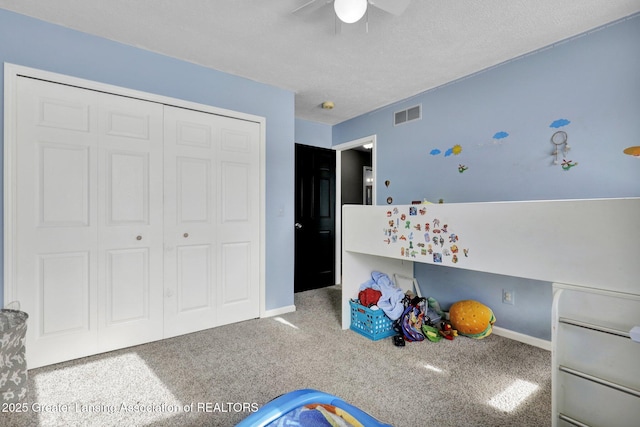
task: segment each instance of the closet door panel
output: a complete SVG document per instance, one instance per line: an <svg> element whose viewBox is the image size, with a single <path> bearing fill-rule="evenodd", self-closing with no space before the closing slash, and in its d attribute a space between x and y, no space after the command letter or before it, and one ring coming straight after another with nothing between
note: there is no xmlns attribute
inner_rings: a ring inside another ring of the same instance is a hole
<svg viewBox="0 0 640 427"><path fill-rule="evenodd" d="M176 176L177 180L176 193L176 207L177 223L184 224L198 224L206 226L212 224L212 216L210 199L212 194L211 183L211 161L208 159L193 158L181 156L176 159Z"/></svg>
<svg viewBox="0 0 640 427"><path fill-rule="evenodd" d="M215 130L210 119L211 115L172 107L165 107L165 159L164 163L165 225L164 231L165 245L165 312L164 335L168 337L218 326L215 303L216 287L215 263L217 247L212 243L215 239L213 199L216 190L214 180L216 164L215 155Z"/></svg>
<svg viewBox="0 0 640 427"><path fill-rule="evenodd" d="M60 144L40 141L37 145L38 189L38 200L39 226L44 227L69 226L89 226L89 148L85 146L75 146L71 144ZM63 194L58 189L65 189Z"/></svg>
<svg viewBox="0 0 640 427"><path fill-rule="evenodd" d="M71 253L41 254L39 258L38 272L39 285L37 290L39 305L35 317L40 319L39 326L41 336L53 336L70 333L87 333L90 329L90 311L88 290L90 289L89 276L89 257L87 252Z"/></svg>
<svg viewBox="0 0 640 427"><path fill-rule="evenodd" d="M99 351L106 351L161 339L163 326L163 201L163 114L162 105L108 94L100 94L99 163L100 168L98 188L99 206L98 234L100 263L98 287L99 291Z"/></svg>
<svg viewBox="0 0 640 427"><path fill-rule="evenodd" d="M221 271L222 275L222 292L221 301L223 306L247 300L251 297L250 293L251 291L250 270L246 267L251 265L251 242L236 242L221 245L222 267Z"/></svg>
<svg viewBox="0 0 640 427"><path fill-rule="evenodd" d="M107 258L105 288L106 298L104 302L106 310L106 325L111 325L148 319L150 310L149 303L149 252L147 248L114 250L107 251Z"/></svg>
<svg viewBox="0 0 640 427"><path fill-rule="evenodd" d="M259 316L259 124L205 113L170 107L165 107L165 295L165 336L171 336L247 319Z"/></svg>
<svg viewBox="0 0 640 427"><path fill-rule="evenodd" d="M16 104L17 121L14 171L15 175L15 228L16 251L13 256L18 299L22 310L30 315L26 346L29 350L29 367L33 368L95 353L97 349L97 222L97 201L95 197L97 177L97 129L96 96L92 92L20 77L17 82L18 98Z"/></svg>
<svg viewBox="0 0 640 427"><path fill-rule="evenodd" d="M149 181L149 153L107 151L105 178L107 187L105 204L106 214L105 222L110 226L122 225L145 224L149 223L150 186Z"/></svg>
<svg viewBox="0 0 640 427"><path fill-rule="evenodd" d="M212 300L210 283L212 270L211 261L211 245L182 245L176 249L178 253L177 265L178 269L177 274L177 309L179 313L184 313L201 310L207 311L212 309Z"/></svg>
<svg viewBox="0 0 640 427"><path fill-rule="evenodd" d="M259 317L259 199L260 195L259 182L259 124L219 116L218 123L220 146L218 154L219 168L218 190L216 207L219 220L216 227L217 242L219 246L219 284L217 298L220 324L231 323Z"/></svg>

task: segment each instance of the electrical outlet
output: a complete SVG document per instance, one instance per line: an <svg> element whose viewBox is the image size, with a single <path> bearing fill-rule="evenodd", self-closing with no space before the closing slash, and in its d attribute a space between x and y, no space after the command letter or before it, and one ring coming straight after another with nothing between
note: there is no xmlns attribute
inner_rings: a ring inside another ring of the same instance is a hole
<svg viewBox="0 0 640 427"><path fill-rule="evenodd" d="M515 305L515 293L513 290L509 290L503 289L502 292L502 302L505 304Z"/></svg>

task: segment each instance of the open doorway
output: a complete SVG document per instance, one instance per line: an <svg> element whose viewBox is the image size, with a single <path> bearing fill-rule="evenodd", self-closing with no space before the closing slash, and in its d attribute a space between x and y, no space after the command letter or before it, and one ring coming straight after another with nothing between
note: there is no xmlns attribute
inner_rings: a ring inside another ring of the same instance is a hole
<svg viewBox="0 0 640 427"><path fill-rule="evenodd" d="M337 203L336 190L336 152L330 149L309 146L295 143L295 257L294 292L299 292L334 285L336 260L335 251L335 216Z"/></svg>
<svg viewBox="0 0 640 427"><path fill-rule="evenodd" d="M336 151L336 195L335 230L335 257L336 261L335 272L335 284L341 284L341 216L343 204L367 204L376 205L376 135L365 137L331 147Z"/></svg>

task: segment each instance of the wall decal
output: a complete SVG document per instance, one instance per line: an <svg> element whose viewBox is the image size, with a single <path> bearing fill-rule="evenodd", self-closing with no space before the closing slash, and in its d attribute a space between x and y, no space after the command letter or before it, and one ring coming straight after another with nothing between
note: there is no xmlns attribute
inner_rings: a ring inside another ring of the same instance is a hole
<svg viewBox="0 0 640 427"><path fill-rule="evenodd" d="M505 131L499 131L495 133L494 132L491 143L492 145L496 145L501 144L506 142L506 140L505 140L509 135L509 133ZM481 146L487 145L483 142L476 145Z"/></svg>
<svg viewBox="0 0 640 427"><path fill-rule="evenodd" d="M634 156L635 157L640 158L640 146L632 146L624 149L623 152L628 155Z"/></svg>
<svg viewBox="0 0 640 427"><path fill-rule="evenodd" d="M554 157L553 165L554 163L556 165L559 164L558 158L560 148L566 156L570 148L567 142L568 136L566 132L562 131L556 131L551 137L551 141L555 147L552 153Z"/></svg>
<svg viewBox="0 0 640 427"><path fill-rule="evenodd" d="M384 211L383 242L389 245L397 244L401 257L417 258L422 257L437 263L459 263L462 259L458 256L460 252L464 253L464 258L468 257L468 248L460 247L460 242L464 240L458 233L453 230L454 226L448 222L444 223L438 218L421 218L417 215L428 215L426 208L415 206L397 206Z"/></svg>
<svg viewBox="0 0 640 427"><path fill-rule="evenodd" d="M554 151L550 154L554 157L553 164L558 166L559 162L558 157L561 151L566 156L571 148L571 147L568 143L568 135L566 131L558 130L552 134L550 141L554 146ZM566 126L572 122L570 120L562 118L554 121L549 125L550 128L557 129ZM568 171L579 163L569 160L563 159L561 166L563 170Z"/></svg>
<svg viewBox="0 0 640 427"><path fill-rule="evenodd" d="M570 170L573 167L578 165L578 163L570 160L568 161L565 159L563 159L563 161L561 165L562 169L566 171Z"/></svg>
<svg viewBox="0 0 640 427"><path fill-rule="evenodd" d="M444 154L444 157L448 157L452 155L457 155L461 153L462 149L462 147L458 144L457 144L452 147L446 150ZM437 149L432 149L429 154L433 156L435 156L441 154L442 152L441 150L436 148Z"/></svg>
<svg viewBox="0 0 640 427"><path fill-rule="evenodd" d="M464 165L460 164L459 163L458 169L459 173L463 173L464 171L468 170L468 167Z"/></svg>
<svg viewBox="0 0 640 427"><path fill-rule="evenodd" d="M565 119L557 119L551 123L549 127L554 128L559 128L567 125L571 123L569 120Z"/></svg>

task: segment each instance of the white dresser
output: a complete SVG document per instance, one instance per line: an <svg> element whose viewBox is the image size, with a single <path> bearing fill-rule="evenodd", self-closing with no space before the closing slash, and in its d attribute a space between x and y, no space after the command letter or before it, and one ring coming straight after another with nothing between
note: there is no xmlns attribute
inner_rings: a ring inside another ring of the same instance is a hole
<svg viewBox="0 0 640 427"><path fill-rule="evenodd" d="M552 426L577 426L602 427L624 426L635 427L640 426L640 343L630 339L630 329L640 324L640 295L601 290L562 284L554 284L552 351Z"/></svg>

